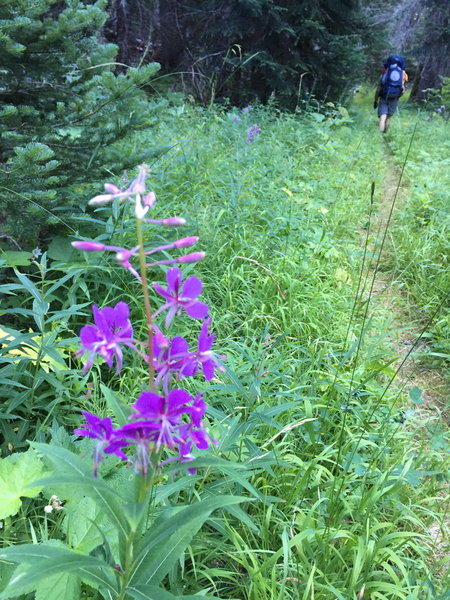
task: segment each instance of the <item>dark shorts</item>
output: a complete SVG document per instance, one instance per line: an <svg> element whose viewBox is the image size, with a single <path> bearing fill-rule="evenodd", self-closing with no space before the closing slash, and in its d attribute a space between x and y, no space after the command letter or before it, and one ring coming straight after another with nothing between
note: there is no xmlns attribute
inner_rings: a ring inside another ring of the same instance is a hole
<svg viewBox="0 0 450 600"><path fill-rule="evenodd" d="M379 97L378 110L378 116L385 115L392 116L395 112L397 108L398 102L398 98L390 99L389 100Z"/></svg>

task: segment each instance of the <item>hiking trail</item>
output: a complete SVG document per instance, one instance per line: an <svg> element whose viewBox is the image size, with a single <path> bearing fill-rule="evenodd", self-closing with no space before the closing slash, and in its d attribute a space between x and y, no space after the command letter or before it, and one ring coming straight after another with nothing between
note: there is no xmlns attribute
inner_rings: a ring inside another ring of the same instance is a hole
<svg viewBox="0 0 450 600"><path fill-rule="evenodd" d="M386 167L381 198L374 206L372 230L375 238L372 249L376 257L380 251L379 261L376 266L376 258L370 263L368 280L373 282L371 302L374 310L390 313L391 319L388 325L388 339L393 355L398 357L392 366L397 373L396 379L398 387L404 389L402 394L404 405L409 389L418 388L421 393L421 400L416 404L414 421L422 427L435 424L446 418L442 411L450 393L449 384L442 376L439 371L429 366L422 358L429 350L426 339L421 337L425 319L421 319L421 309L412 303L401 280L394 280L389 272L384 266L393 246L390 232L395 216L407 194L407 183L402 176L401 170L393 164L388 147L386 147ZM431 567L437 561L450 556L450 522L448 500L447 505L442 508L443 522L434 522L429 526L428 531L433 540Z"/></svg>

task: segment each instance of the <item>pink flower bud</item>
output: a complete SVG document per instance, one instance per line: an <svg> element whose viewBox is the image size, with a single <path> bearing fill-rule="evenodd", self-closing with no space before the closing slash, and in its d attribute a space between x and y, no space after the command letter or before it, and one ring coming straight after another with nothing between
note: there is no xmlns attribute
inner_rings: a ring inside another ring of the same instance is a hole
<svg viewBox="0 0 450 600"><path fill-rule="evenodd" d="M184 218L178 217L172 217L170 218L162 219L161 224L167 226L174 226L174 227L178 226L182 226L186 224L186 220Z"/></svg>
<svg viewBox="0 0 450 600"><path fill-rule="evenodd" d="M116 253L116 257L117 261L121 264L124 262L129 260L132 256L136 254L136 248L134 248L130 250L124 249L120 249L120 251Z"/></svg>
<svg viewBox="0 0 450 600"><path fill-rule="evenodd" d="M112 200L113 199L113 195L109 194L100 194L102 195L98 195L91 199L88 203L91 206L102 206L106 204Z"/></svg>
<svg viewBox="0 0 450 600"><path fill-rule="evenodd" d="M150 208L152 207L156 200L156 196L155 196L154 192L149 192L144 198L144 206Z"/></svg>
<svg viewBox="0 0 450 600"><path fill-rule="evenodd" d="M203 252L195 252L197 253L193 253L183 256L179 257L179 258L175 260L179 263L186 264L194 263L201 260L205 257L205 253Z"/></svg>
<svg viewBox="0 0 450 600"><path fill-rule="evenodd" d="M104 244L95 242L83 241L75 241L70 244L76 249L82 251L103 251L107 248Z"/></svg>
<svg viewBox="0 0 450 600"><path fill-rule="evenodd" d="M188 247L193 245L197 242L199 238L196 236L192 236L190 237L182 238L174 242L173 245L174 248L181 248Z"/></svg>
<svg viewBox="0 0 450 600"><path fill-rule="evenodd" d="M185 225L186 222L184 218L178 217L169 217L171 218L161 219L162 220L154 219L148 219L144 220L144 222L153 224L158 225L170 226L174 227L181 226Z"/></svg>
<svg viewBox="0 0 450 600"><path fill-rule="evenodd" d="M149 169L147 165L140 165L139 168L138 175L134 181L130 185L128 192L131 194L143 194L145 191L145 181L149 173Z"/></svg>
<svg viewBox="0 0 450 600"><path fill-rule="evenodd" d="M105 190L110 194L120 194L122 193L120 189L115 185L111 183L106 183L105 185L104 183Z"/></svg>

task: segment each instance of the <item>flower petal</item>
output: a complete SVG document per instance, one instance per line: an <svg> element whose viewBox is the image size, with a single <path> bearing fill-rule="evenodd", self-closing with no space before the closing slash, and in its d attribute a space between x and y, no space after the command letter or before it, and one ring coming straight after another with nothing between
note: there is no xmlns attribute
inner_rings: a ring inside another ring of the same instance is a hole
<svg viewBox="0 0 450 600"><path fill-rule="evenodd" d="M209 311L208 305L202 302L198 301L191 304L185 307L186 313L191 317L197 319L202 319L206 317Z"/></svg>
<svg viewBox="0 0 450 600"><path fill-rule="evenodd" d="M181 270L177 267L173 267L168 269L166 274L166 278L168 285L167 292L173 291L178 294L179 287L181 283L182 277Z"/></svg>
<svg viewBox="0 0 450 600"><path fill-rule="evenodd" d="M202 281L198 278L194 276L187 278L183 286L182 292L181 296L184 298L195 299L201 294L203 286Z"/></svg>

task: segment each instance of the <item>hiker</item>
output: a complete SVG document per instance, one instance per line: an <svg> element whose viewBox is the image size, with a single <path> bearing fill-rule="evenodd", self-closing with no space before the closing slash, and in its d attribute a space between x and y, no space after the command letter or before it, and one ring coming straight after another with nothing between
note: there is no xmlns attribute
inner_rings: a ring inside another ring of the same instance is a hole
<svg viewBox="0 0 450 600"><path fill-rule="evenodd" d="M397 55L390 55L384 65L385 68L381 75L374 99L374 109L378 108L379 124L379 128L382 133L386 133L389 127L391 117L397 109L398 101L399 97L403 94L408 77L405 71L406 63L404 57Z"/></svg>

